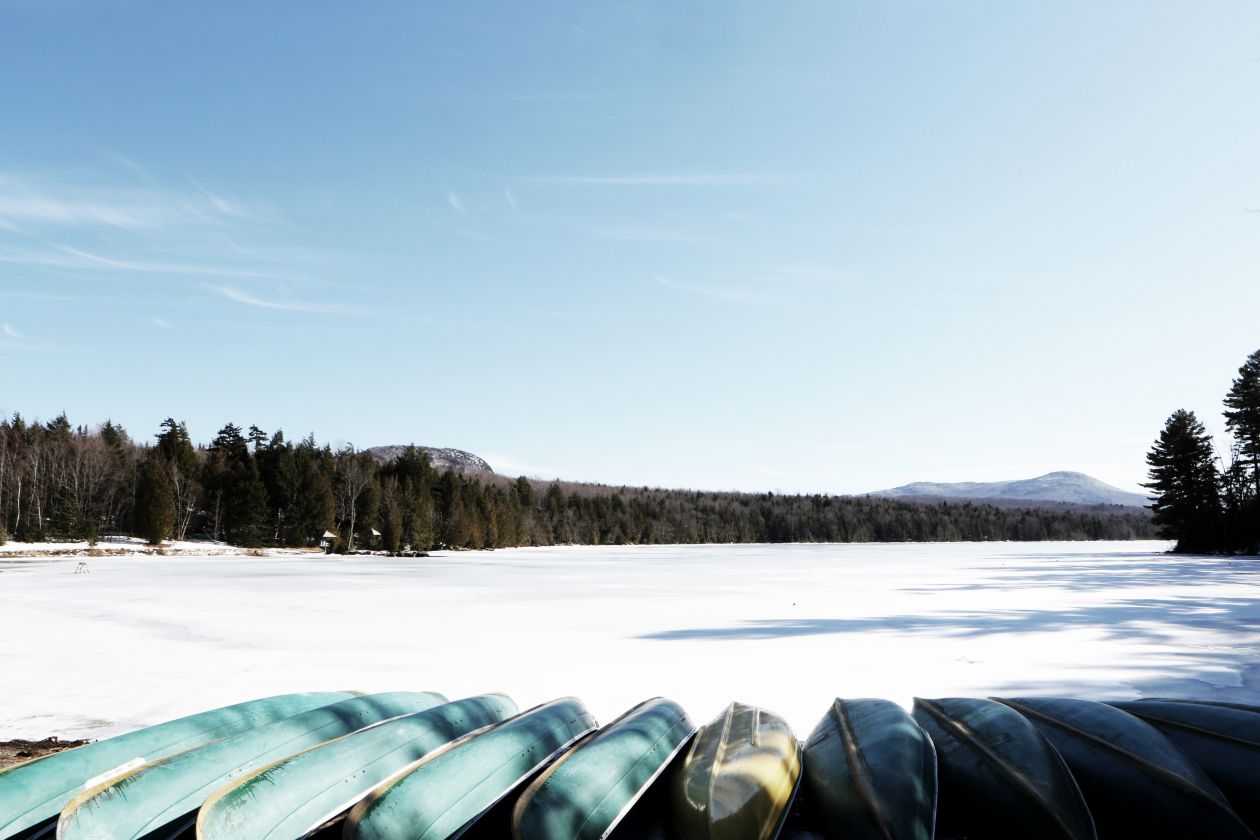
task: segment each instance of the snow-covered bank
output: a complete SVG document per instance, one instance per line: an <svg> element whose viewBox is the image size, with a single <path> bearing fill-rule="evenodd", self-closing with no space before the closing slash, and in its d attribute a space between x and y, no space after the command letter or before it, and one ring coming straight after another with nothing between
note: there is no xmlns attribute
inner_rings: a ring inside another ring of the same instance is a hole
<svg viewBox="0 0 1260 840"><path fill-rule="evenodd" d="M604 721L649 695L672 696L703 722L735 698L780 711L804 736L836 696L883 696L907 704L913 696L1061 693L1097 698L1179 694L1260 703L1260 566L1254 559L1164 556L1165 543L1098 543L581 547L465 552L427 558L343 557L104 557L91 560L91 575L73 575L78 558L11 559L0 556L0 667L7 689L0 697L0 738L104 736L200 709L271 693L316 689L435 689L452 697L505 689L522 707L563 694L578 695Z"/></svg>
<svg viewBox="0 0 1260 840"><path fill-rule="evenodd" d="M223 542L166 540L159 546L150 545L140 538L127 537L118 539L103 539L93 544L83 541L37 542L25 542L9 541L0 546L0 559L22 557L46 558L51 557L77 557L81 559L102 556L132 556L155 555L220 556L233 555L286 554L301 553L288 549L249 550Z"/></svg>

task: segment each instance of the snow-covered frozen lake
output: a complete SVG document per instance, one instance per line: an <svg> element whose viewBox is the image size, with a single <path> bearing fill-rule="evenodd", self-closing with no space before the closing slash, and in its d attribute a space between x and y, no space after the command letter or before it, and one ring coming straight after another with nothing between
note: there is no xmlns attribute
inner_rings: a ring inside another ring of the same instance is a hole
<svg viewBox="0 0 1260 840"><path fill-rule="evenodd" d="M602 722L648 696L665 695L682 703L699 724L736 698L786 714L800 736L809 733L834 696L882 696L908 705L913 696L1067 694L1097 699L1172 694L1260 703L1260 562L1250 559L1163 556L1164 543L1113 543L580 547L460 553L417 559L369 557L117 557L92 559L90 574L72 574L79 558L0 559L0 737L103 736L202 709L272 693L318 689L434 689L453 698L491 690L506 691L523 707L567 693L581 697Z"/></svg>

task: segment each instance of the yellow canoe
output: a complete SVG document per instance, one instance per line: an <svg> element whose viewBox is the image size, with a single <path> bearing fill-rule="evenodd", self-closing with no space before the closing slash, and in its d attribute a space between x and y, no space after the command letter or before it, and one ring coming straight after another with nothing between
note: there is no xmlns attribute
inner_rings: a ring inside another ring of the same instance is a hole
<svg viewBox="0 0 1260 840"><path fill-rule="evenodd" d="M720 716L699 730L671 784L671 797L675 826L684 840L773 840L779 833L801 778L801 749L787 722L769 711L734 702Z"/></svg>

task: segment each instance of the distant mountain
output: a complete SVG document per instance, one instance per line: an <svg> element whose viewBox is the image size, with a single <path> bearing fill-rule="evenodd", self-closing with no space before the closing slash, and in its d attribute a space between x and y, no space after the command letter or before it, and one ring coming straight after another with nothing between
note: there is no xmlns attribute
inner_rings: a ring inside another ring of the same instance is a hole
<svg viewBox="0 0 1260 840"><path fill-rule="evenodd" d="M493 469L485 460L472 453L460 449L417 446L416 449L426 453L432 466L439 471L450 469L466 474L493 474ZM368 452L379 462L386 463L395 459L407 449L407 445L385 445L370 448Z"/></svg>
<svg viewBox="0 0 1260 840"><path fill-rule="evenodd" d="M1124 491L1079 472L1060 471L1049 473L1035 478L1009 481L948 483L918 482L887 490L872 492L866 495L899 498L926 498L1025 501L1046 501L1093 505L1121 505L1133 507L1144 507L1149 501L1141 494Z"/></svg>

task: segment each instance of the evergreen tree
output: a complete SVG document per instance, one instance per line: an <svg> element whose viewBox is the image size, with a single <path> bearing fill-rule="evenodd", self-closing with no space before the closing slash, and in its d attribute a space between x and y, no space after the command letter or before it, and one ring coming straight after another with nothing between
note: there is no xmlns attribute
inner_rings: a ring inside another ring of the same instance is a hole
<svg viewBox="0 0 1260 840"><path fill-rule="evenodd" d="M1232 386L1224 401L1225 405L1226 428L1234 435L1241 458L1249 465L1254 496L1260 497L1260 350L1256 350L1246 361L1240 369L1238 378L1233 381Z"/></svg>
<svg viewBox="0 0 1260 840"><path fill-rule="evenodd" d="M200 480L201 464L196 450L192 444L184 422L177 422L172 418L167 418L161 425L162 431L158 434L156 451L159 457L159 464L166 473L167 483L171 490L175 519L173 535L176 539L183 539L192 520L201 492Z"/></svg>
<svg viewBox="0 0 1260 840"><path fill-rule="evenodd" d="M1150 469L1150 482L1143 485L1154 492L1153 521L1159 527L1161 536L1177 541L1176 550L1180 552L1201 552L1219 549L1221 541L1221 516L1218 487L1218 478L1210 436L1192 411L1177 410L1169 418L1146 459Z"/></svg>
<svg viewBox="0 0 1260 840"><path fill-rule="evenodd" d="M250 547L262 546L268 542L268 525L269 515L266 489L255 467L251 464L233 473L225 505L223 525L226 536L234 544Z"/></svg>
<svg viewBox="0 0 1260 840"><path fill-rule="evenodd" d="M171 489L167 471L162 465L160 456L152 453L141 470L136 489L135 509L133 519L135 530L151 544L158 544L172 536L176 515L173 499L174 495Z"/></svg>

